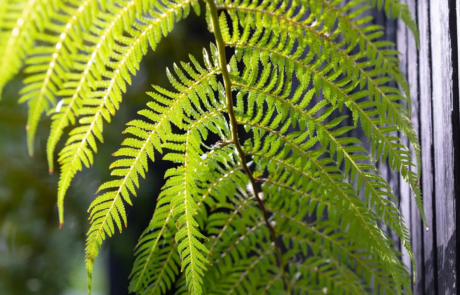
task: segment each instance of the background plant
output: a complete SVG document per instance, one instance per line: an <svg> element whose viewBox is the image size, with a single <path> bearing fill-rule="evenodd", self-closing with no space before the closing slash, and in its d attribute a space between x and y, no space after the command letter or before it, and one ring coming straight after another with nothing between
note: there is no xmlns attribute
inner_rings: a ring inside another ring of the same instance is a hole
<svg viewBox="0 0 460 295"><path fill-rule="evenodd" d="M106 190L90 206L91 225L87 242L87 261L90 289L93 262L106 235L110 236L126 222L125 202L131 204L130 193L135 195L139 175L145 176L148 158L154 160L158 152L179 165L166 173L167 181L159 197L154 215L137 248L137 259L132 272L130 290L143 294L163 293L174 284L176 292L207 293L313 293L317 292L352 293L378 292L391 293L410 292L410 278L391 241L377 225L383 222L398 235L408 252L412 253L407 230L395 203L396 197L373 163L379 159L398 171L412 187L417 203L422 206L417 171L413 172L410 151L394 133L400 132L408 137L419 159L417 138L410 123L410 101L408 86L399 69L394 45L381 39L382 28L371 24L365 12L372 4L384 9L388 15L401 17L417 36L416 28L405 5L394 1L372 3L357 1L342 5L341 1L266 2L236 1L206 2L206 20L217 41L200 58L176 65L167 74L177 93L155 86L147 109L139 112L144 118L130 122L126 132L132 134L115 155L121 157L110 166L116 179L103 184L99 190ZM25 72L31 74L25 80L20 100L29 104L28 126L29 153L33 155L35 131L41 114L47 112L53 117L47 149L50 172L54 170L54 150L66 127L76 124L58 158L61 169L58 195L59 215L62 226L64 196L76 172L92 164L98 141L102 141L104 120L109 121L119 107L121 96L149 46L153 48L192 9L199 15L203 7L196 1L86 1L8 1L1 12L2 85L16 74L27 55ZM357 127L368 136L369 146L346 134ZM354 119L351 127L343 124L348 115ZM230 56L225 51L225 46L235 49ZM391 81L399 83L400 91ZM205 273L211 266L215 271Z"/></svg>

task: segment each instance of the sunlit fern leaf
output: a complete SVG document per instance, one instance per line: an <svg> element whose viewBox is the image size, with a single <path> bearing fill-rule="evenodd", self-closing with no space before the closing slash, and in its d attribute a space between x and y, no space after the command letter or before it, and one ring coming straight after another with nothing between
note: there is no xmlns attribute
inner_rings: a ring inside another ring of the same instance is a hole
<svg viewBox="0 0 460 295"><path fill-rule="evenodd" d="M231 209L229 213L217 212L210 215L207 225L207 232L215 234L210 237L210 249L213 253L212 262L214 270L205 277L206 294L255 294L262 288L271 277L279 273L279 268L275 267L276 263L271 243L267 243L270 239L270 234L262 217L258 212L254 199L243 192L238 192L225 207ZM234 235L236 231L240 235ZM220 181L218 185L224 184Z"/></svg>
<svg viewBox="0 0 460 295"><path fill-rule="evenodd" d="M0 4L2 7L0 10L0 100L5 84L10 80L18 73L22 66L25 59L30 52L34 44L35 39L42 29L53 7L45 0L3 0Z"/></svg>
<svg viewBox="0 0 460 295"><path fill-rule="evenodd" d="M224 123L221 113L225 108L214 96L214 92L218 91L220 99L223 90L221 86L217 87L215 79L212 74L217 67L217 60L213 57L212 62L205 53L205 59L208 70L207 75L204 69L195 65L201 73L197 72L187 64L183 64L185 72L175 66L175 71L179 79L170 74L168 76L173 86L182 93L173 93L157 88L160 93L153 96L161 103L168 97L178 102L178 113L171 113L165 120L169 120L177 126L186 130L186 134L165 134L163 147L176 151L165 155L164 159L183 164L179 168L170 170L167 174L168 180L165 187L160 195L160 199L167 199L171 204L171 212L176 221L177 232L175 238L182 263L182 269L185 273L187 286L192 294L202 294L202 279L208 260L203 256L209 252L200 241L204 237L199 231L198 224L194 216L197 214L198 208L197 202L199 195L201 179L206 179L206 167L199 167L202 161L201 138L206 139L208 130L225 137L228 132L228 127ZM202 105L207 106L209 111L202 110ZM184 100L178 100L182 97L188 97ZM216 51L215 47L212 47L212 52ZM188 74L192 79L187 78ZM157 105L157 109L162 107Z"/></svg>
<svg viewBox="0 0 460 295"><path fill-rule="evenodd" d="M337 156L337 166L344 165L344 175L351 182L357 181L357 194L363 189L367 204L370 209L375 209L376 215L396 233L414 261L408 231L405 225L400 222L401 214L393 202L397 202L397 198L385 180L378 175L378 171L370 157L368 157L369 152L364 148L359 140L342 136L348 131L355 128L351 126L336 127L347 117L338 117L327 123L327 119L337 107L330 107L322 113L318 111L324 106L324 101L311 108L310 104L314 90L305 91L302 86L298 87L292 99L287 98L289 94L276 84L270 84L266 87L262 87L265 77L279 77L284 72L289 72L289 66L285 67L273 58L271 62L281 69L272 68L269 64L261 69L260 78L254 79L252 84L235 77L234 87L241 89L239 93L240 97L248 95L248 111L251 117L253 109L259 110L255 118L248 117L248 126L261 126L261 130L267 130L264 121L268 120L275 109L268 106L276 106L279 114L273 121L269 128L276 130L275 123L279 125L280 131L272 133L264 138L263 146L256 150L247 151L251 154L257 153L262 172L269 163L274 160L285 165L287 169L292 171L298 179L302 179L302 165L309 161L305 158L303 163L290 163L292 155L286 153L286 149L281 148L282 144L280 138L287 129L291 133L287 137L295 138L296 133L292 131L296 126L295 121L302 125L307 125L310 135L317 133L317 137L311 140L319 141L323 148L327 149L331 157ZM395 144L392 138L386 139L394 150L391 161L391 168L399 170L395 165L395 159L406 162L411 156L404 150L404 146ZM250 61L256 55L255 67L260 56L263 63L264 53L256 50L244 56ZM335 74L325 77L332 83L348 85L342 81L334 81ZM265 102L270 111L266 113L261 111ZM309 145L303 145L298 150L306 150ZM345 96L351 88L342 90ZM383 132L388 132L392 128L386 127ZM277 172L269 167L270 174ZM285 95L274 94L277 90ZM290 118L283 121L282 116ZM242 75L251 76L250 72ZM285 87L291 84L288 80ZM256 133L254 138L259 139ZM300 133L304 136L308 133ZM287 161L286 165L282 161ZM298 76L299 80L303 78Z"/></svg>
<svg viewBox="0 0 460 295"><path fill-rule="evenodd" d="M231 12L232 20L233 35L224 35L224 40L228 46L235 46L237 50L237 57L243 60L247 66L252 56L260 57L260 61L264 64L268 61L286 68L287 72L294 72L303 87L307 87L310 82L314 85L317 95L320 89L326 100L330 101L341 109L344 103L353 113L355 124L360 120L368 139L372 138L372 154L376 159L383 155L383 161L390 154L390 166L395 170L401 173L411 186L419 209L423 208L418 180L418 174L410 173L410 168L413 164L409 153L409 149L404 146L393 143L389 136L382 140L386 132L381 132L378 127L387 124L396 124L395 128L404 132L409 138L416 152L418 167L420 167L420 148L416 134L412 126L407 120L407 109L398 102L405 99L396 88L385 86L389 78L378 78L374 76L388 74L393 78L402 83L406 83L400 72L397 59L391 57L387 63L391 63L386 71L379 66L387 53L392 55L397 51L385 50L381 53L382 59L376 58L372 64L367 61L359 61L367 56L362 53L353 56L348 54L356 45L350 46L344 51L328 38L322 41L330 43L332 51L337 49L340 54L338 64L339 68L325 65L327 59L314 57L321 56L318 48L310 46L305 58L300 58L304 53L307 42L301 37L296 40L293 36L302 36L297 29L282 31L277 35L270 35L272 31L280 30L273 23L260 21L246 21L243 32L240 32L241 18ZM361 71L361 82L350 78L339 79L340 75L349 73L351 69ZM361 89L363 82L368 84L368 91L362 90L360 98L354 98L353 92L359 83ZM373 42L370 37L368 47L377 44L392 45L384 42ZM324 33L312 34L312 42L317 42L318 36L322 37ZM365 97L370 97L372 102L366 101L358 104L356 100ZM389 114L387 118L374 118L378 114L382 115L382 111ZM377 90L383 99L372 99ZM221 21L224 31L228 31L226 21ZM256 11L256 16L264 11L271 11L264 7L265 10ZM295 41L299 41L299 46L295 48ZM426 223L426 218L422 212L422 218ZM369 70L368 67L373 65L375 69ZM250 34L251 27L256 31ZM238 12L244 16L246 12ZM268 78L268 74L260 77ZM359 66L357 70L353 65ZM257 73L257 69L252 72Z"/></svg>
<svg viewBox="0 0 460 295"><path fill-rule="evenodd" d="M325 61L334 66L334 71L337 76L341 73L346 74L353 80L353 84L358 83L361 89L367 84L369 96L383 117L387 111L389 120L397 126L409 139L416 153L417 165L420 170L421 164L420 148L417 136L408 120L410 112L406 106L398 102L403 101L410 105L409 89L407 82L400 72L396 51L384 48L395 44L378 39L384 33L380 27L368 24L371 18L362 18L363 8L345 18L341 12L349 10L364 1L355 1L343 8L336 7L331 3L324 1L328 8L325 13L320 9L323 4L319 1L312 1L302 4L311 6L311 17L301 20L306 8L299 9L297 1L291 6L284 5L279 8L276 1L268 1L257 4L250 1L224 1L220 8L228 10L232 19L233 36L224 35L224 40L228 46L234 46L252 51L261 50L265 53L266 57L276 55L290 63L290 67L295 67L298 76L304 76L302 72L311 71L308 67L309 61L315 62L316 67L321 67ZM345 101L340 99L340 91L329 87L330 82L321 77L313 80L316 91L322 90L326 98L333 103L338 103L340 108ZM419 190L417 180L419 176L409 177L410 168L406 165L397 165L403 176L410 184L414 191ZM384 85L393 78L405 89L406 97L402 95L398 89ZM300 58L307 47L310 51L306 58L301 62ZM422 204L420 194L416 194L415 197L420 210ZM332 30L335 18L339 19L340 26ZM361 50L358 54L353 54L352 50L357 47ZM315 55L322 58L322 62L316 61ZM294 47L296 38L300 46ZM254 34L250 34L251 29L256 30ZM330 88L328 92L324 92L324 88ZM245 28L241 33L239 26ZM309 84L309 80L300 82ZM351 38L356 35L362 38ZM337 0L334 5L341 4ZM290 19L284 16L290 14ZM272 31L277 34L270 35ZM221 22L225 26L227 22ZM370 137L370 131L366 135ZM229 30L224 28L224 32ZM426 222L423 214L422 218Z"/></svg>
<svg viewBox="0 0 460 295"><path fill-rule="evenodd" d="M103 120L110 122L111 118L119 107L122 93L126 91L126 83L130 83L130 75L135 73L142 57L147 51L149 43L153 50L163 36L171 31L173 22L181 19L190 8L191 0L186 0L182 2L159 2L151 12L151 18L143 17L128 30L129 37L123 35L123 22L118 24L119 28L113 36L107 37L127 45L119 45L111 47L107 44L106 51L100 56L110 57L111 61L107 64L108 68L99 69L91 79L93 88L88 85L84 92L85 98L80 101L81 107L78 111L80 126L75 128L70 132L70 136L59 155L59 161L61 165L61 171L58 194L58 203L60 223L63 224L63 200L71 181L76 173L81 170L83 166L89 167L93 162L93 152L97 152L97 146L96 139L102 141L103 125ZM84 75L77 83L90 76L86 69L82 71ZM90 60L86 64L97 64L97 60ZM78 85L76 91L81 91L82 85ZM126 9L116 8L120 13ZM76 84L69 79L69 85ZM99 52L93 52L91 56L95 55ZM104 23L105 18L99 20ZM71 99L76 98L74 93ZM82 67L86 65L79 63ZM100 88L105 89L100 92Z"/></svg>
<svg viewBox="0 0 460 295"><path fill-rule="evenodd" d="M160 199L157 205L157 209L147 229L141 237L138 245L136 248L136 260L130 276L131 280L129 290L140 294L148 294L152 295L159 294L163 294L170 290L179 272L180 259L176 248L177 245L173 239L174 235L171 215L170 204L163 201L166 199Z"/></svg>
<svg viewBox="0 0 460 295"><path fill-rule="evenodd" d="M274 267L274 262L276 259L273 255L273 249L265 247L269 249L247 248L244 251L254 251L256 254L247 259L235 260L236 261L226 260L222 260L223 263L215 266L214 275L209 275L208 281L210 288L206 290L206 294L219 295L226 295L237 294L241 295L246 294L258 294L262 288L267 286L267 283L272 276L276 276L278 268Z"/></svg>
<svg viewBox="0 0 460 295"><path fill-rule="evenodd" d="M269 211L273 213L276 217L276 229L279 234L283 236L283 241L287 249L289 249L295 254L307 256L309 252L315 256L333 260L335 264L347 267L358 275L368 286L373 285L373 287L389 294L394 293L396 287L389 273L381 271L384 267L377 253L365 250L359 237L353 237L349 232L342 230L341 226L332 221L337 219L337 213L333 211L333 208L329 203L328 208L328 220L311 222L305 222L305 216L308 216L312 209L311 205L304 201L293 199L289 199L282 208L272 205L267 205ZM356 278L354 278L354 286L349 286L362 291L362 283L358 284ZM359 290L358 294L365 293Z"/></svg>
<svg viewBox="0 0 460 295"><path fill-rule="evenodd" d="M196 161L196 157L192 156L201 142L199 134L205 134L204 128L226 130L227 127L220 122L219 116L224 108L214 96L214 92L218 90L218 86L215 75L218 71L215 58L210 57L205 50L204 55L206 67L201 67L192 56L193 65L182 63L184 70L175 66L174 71L180 79L175 78L168 70L170 82L182 92L174 93L155 86L156 92L150 93L154 100L148 104L151 109L139 112L152 122L148 123L140 120L132 121L125 131L137 137L125 140L121 149L113 155L124 158L114 162L112 175L124 177L104 184L99 189L116 189L98 197L90 207L92 220L92 226L89 232L87 247L87 261L89 274L106 232L110 236L113 231L113 219L121 230L120 216L126 223L126 215L121 199L131 204L129 192L134 194L138 184L138 175L144 177L147 169L147 158L154 160L155 150L162 152L164 148L176 150L180 153L167 153L164 158L177 162ZM195 240L198 235L196 226L193 222L194 207L186 208L189 212L182 214L181 208L182 196L179 188L188 186L192 190L184 196L192 207L195 192L192 188L196 185L197 177L192 177L193 172L184 169L197 169L191 164L168 171L169 179L160 197L157 206L157 211L152 221L153 225L161 224L165 227L173 215L178 221L177 225L180 231L176 234L177 249L182 250L180 242L184 237L198 246L192 254L199 256L203 246ZM156 250L157 244L153 244L151 249L144 249L143 244L146 240L141 239L141 249L133 271L131 289L138 292L148 292L149 283L151 279L148 275L150 259L148 255L143 255L144 251L152 253ZM188 136L171 134L171 124L184 128L189 128ZM158 233L145 235L144 239L151 239L153 234L158 241L162 238L162 230ZM194 288L195 292L199 292L198 279L195 273L190 284L195 284ZM200 101L214 111L204 113L200 106ZM181 216L185 216L190 224L190 228L181 223ZM193 267L198 261L194 260L188 263L182 262L183 266ZM179 144L185 140L187 143L184 150ZM181 253L182 260L186 259L187 253ZM181 238L181 234L189 230L194 234L186 232ZM163 287L157 290L163 292ZM212 47L213 53L217 49ZM170 203L171 209L167 209Z"/></svg>
<svg viewBox="0 0 460 295"><path fill-rule="evenodd" d="M242 100L248 92L247 109L239 108L242 116L239 122L253 129L253 147L248 147L247 153L260 155L266 160L262 161L255 160L261 165L257 171L263 171L267 166L270 176L269 183L285 190L293 190L298 199L304 192L306 197L311 194L317 195L319 191L331 191L322 197L335 199L335 207L344 211L344 219L351 223L360 222L367 225L356 228L349 226L354 229L364 231L356 234L369 237L368 244L377 251L389 255L385 259L387 268L397 281L403 281L400 276L398 264L394 265L397 255L389 248L387 239L382 237L381 230L376 227L374 217L364 206L365 204L357 198L356 193L352 186L345 182L338 167L341 161L337 163L331 158L340 146L329 142L344 133L340 131L332 137L333 128L340 122L341 118L336 119L327 124L321 124L332 112L335 106L331 106L318 114L326 105L324 100L304 111L312 97L309 90L304 99L300 100L303 90L294 96L292 104L286 106L282 101L288 101L290 91L292 68L283 69L278 72L267 65L268 71L262 70L259 77L259 57L257 53L246 57L247 70L240 77L232 76L236 89L243 89L238 96L237 105L244 106ZM400 228L400 215L392 203L387 204L386 198L391 192L380 191L380 184L369 185L365 188L368 194L370 188L379 191L374 193L373 198L379 198L378 210L387 210L383 218L401 237L409 252L412 254L406 227ZM369 158L353 156L349 153L364 150L357 147L343 148L342 153L347 154L349 158L345 165L345 173L353 181L358 171L362 169L368 169L372 167L358 162ZM364 181L373 182L372 174L361 173L361 178L358 182L358 187L362 186ZM299 122L301 129L309 128L304 132L294 132L290 129L292 122ZM345 198L352 207L340 206L340 198ZM289 158L287 165L279 165L275 160ZM318 141L324 148L309 151ZM282 193L275 189L266 194L272 196ZM308 135L312 137L310 141L303 142ZM350 168L351 163L356 166L354 170ZM273 77L270 81L263 77ZM325 135L332 133L327 140ZM340 196L338 200L331 196ZM317 218L321 218L320 211ZM285 72L288 76L283 78ZM294 158L296 162L290 163ZM326 150L331 147L331 151Z"/></svg>
<svg viewBox="0 0 460 295"><path fill-rule="evenodd" d="M79 42L76 47L87 54L78 54L72 64L72 69L77 72L71 73L67 73L66 81L60 89L59 94L64 97L61 101L59 107L53 115L52 120L51 132L48 139L47 148L47 154L50 170L53 171L54 167L53 157L55 148L63 132L64 128L70 124L74 125L82 105L82 99L89 97L94 87L95 81L102 80L102 73L106 70L103 66L110 55L117 39L122 36L124 29L123 23L127 23L134 13L137 8L134 1L126 2L126 6L122 7L114 5L109 7L107 12L102 13L100 18L91 18L93 24L90 30L90 34L86 33L83 40L90 43L90 45Z"/></svg>
<svg viewBox="0 0 460 295"><path fill-rule="evenodd" d="M160 197L157 203L154 216L146 231L141 238L136 251L136 261L132 271L131 277L130 290L139 294L163 294L171 288L171 284L175 279L174 272L177 276L178 269L177 266L179 257L176 249L177 245L171 246L172 242L172 237L170 233L164 234L169 231L168 222L171 223L172 211L170 208L170 203L174 195L169 195L165 194ZM168 178L170 179L163 189L167 191L174 190L177 183L176 178ZM167 257L161 266L157 260L158 251ZM174 174L174 168L166 175ZM206 198L206 194L204 194L202 200ZM210 160L206 158L206 163ZM202 204L201 200L198 205Z"/></svg>
<svg viewBox="0 0 460 295"><path fill-rule="evenodd" d="M202 278L209 262L205 255L210 253L200 240L207 238L199 231L197 222L194 217L199 209L197 202L201 179L206 179L206 175L207 169L197 169L201 161L201 137L206 138L206 131L204 131L207 126L203 124L197 125L201 120L192 124L185 135L180 136L176 135L171 137L170 141L176 143L185 143L185 149L184 154L172 153L166 155L165 158L183 164L171 176L174 180L174 186L162 192L166 194L172 195L171 207L178 231L175 237L178 244L178 250L180 254L182 263L182 267L181 271L185 272L187 285L192 294L202 294ZM209 129L225 129L224 121L217 118L217 121L212 119L214 115L212 111L210 114L205 115L204 119L210 119L214 127ZM218 92L222 92L221 88ZM191 115L195 117L193 113Z"/></svg>
<svg viewBox="0 0 460 295"><path fill-rule="evenodd" d="M72 69L72 56L77 55L78 44L82 44L82 31L86 30L91 23L91 19L96 18L99 10L97 0L86 0L84 1L75 1L71 4L57 1L56 6L49 18L49 22L45 24L46 34L39 34L36 39L42 44L34 48L30 51L31 56L26 61L27 67L24 71L30 75L24 81L25 86L21 91L20 102L28 101L29 105L28 125L27 134L29 154L33 156L35 134L41 115L52 107L56 107L56 98L59 90L62 89L66 74ZM51 173L53 169L53 163L52 158L48 157L50 170ZM48 152L52 154L54 152L54 148L48 148ZM56 108L58 112L62 106L62 103Z"/></svg>
<svg viewBox="0 0 460 295"><path fill-rule="evenodd" d="M59 94L64 97L61 101L61 104L52 117L52 124L47 146L47 156L51 172L54 168L54 150L63 132L64 128L70 124L74 125L80 109L82 108L82 100L88 97L96 88L96 81L101 80L106 70L104 66L109 56L111 55L116 42L123 34L125 27L124 23L127 23L143 10L139 7L140 1L125 1L123 6L113 5L109 5L106 10L99 16L91 13L87 16L80 13L85 21L89 19L92 25L89 32L85 34L84 38L78 42L76 48L87 54L77 54L73 58L72 69L77 72L71 73L67 72L67 78L65 83L60 88ZM157 40L151 43L154 48ZM83 40L87 42L92 45L83 44ZM88 11L85 5L83 12Z"/></svg>

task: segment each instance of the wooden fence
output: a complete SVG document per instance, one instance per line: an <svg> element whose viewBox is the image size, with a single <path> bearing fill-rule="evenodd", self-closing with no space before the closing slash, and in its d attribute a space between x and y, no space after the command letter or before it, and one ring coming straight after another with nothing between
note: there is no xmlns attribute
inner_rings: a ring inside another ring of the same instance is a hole
<svg viewBox="0 0 460 295"><path fill-rule="evenodd" d="M424 198L424 208L428 223L427 229L422 222L409 188L404 182L394 180L393 182L400 194L402 211L411 234L418 274L414 286L414 294L437 294L442 295L457 294L458 283L457 272L460 262L457 253L459 246L458 235L459 211L460 205L456 198L460 196L460 160L459 147L460 143L459 80L458 70L460 30L460 0L406 0L418 24L420 32L420 46L418 50L414 38L401 22L395 22L393 28L398 48L401 53L401 66L407 77L410 84L413 103L412 116L411 120L419 134L422 150L422 175L420 180ZM410 268L408 253L403 253L403 259Z"/></svg>

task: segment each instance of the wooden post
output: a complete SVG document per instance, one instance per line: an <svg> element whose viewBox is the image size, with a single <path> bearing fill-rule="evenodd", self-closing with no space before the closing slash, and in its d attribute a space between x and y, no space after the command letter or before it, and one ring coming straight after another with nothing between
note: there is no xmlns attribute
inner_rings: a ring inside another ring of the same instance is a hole
<svg viewBox="0 0 460 295"><path fill-rule="evenodd" d="M450 32L450 13L449 0L430 1L431 39L432 74L433 128L434 158L434 187L435 199L434 218L435 224L433 228L436 241L436 254L433 258L437 264L437 276L438 280L437 287L438 294L452 295L457 294L456 277L456 252L457 248L456 237L456 207L454 185L454 155L452 118L453 112L453 79L452 48Z"/></svg>

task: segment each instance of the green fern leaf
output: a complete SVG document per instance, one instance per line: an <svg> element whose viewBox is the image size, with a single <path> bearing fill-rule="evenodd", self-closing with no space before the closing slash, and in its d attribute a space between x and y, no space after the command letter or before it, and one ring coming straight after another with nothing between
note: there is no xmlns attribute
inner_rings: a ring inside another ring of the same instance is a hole
<svg viewBox="0 0 460 295"><path fill-rule="evenodd" d="M97 17L97 1L93 0L86 0L78 6L72 6L58 2L55 11L60 11L50 17L50 23L45 24L46 30L55 34L40 34L36 39L46 44L31 50L31 57L26 62L29 66L24 70L31 75L23 81L27 86L22 89L20 102L29 101L28 130L27 128L29 154L33 154L34 139L37 126L41 115L52 107L56 106L55 99L59 90L63 87L64 80L60 77L65 77L65 73L69 72L72 67L71 56L77 54L74 46L82 42L81 32L89 27L87 20ZM50 173L53 169L53 159L49 159ZM52 153L54 149L47 149ZM64 16L61 11L65 11Z"/></svg>
<svg viewBox="0 0 460 295"><path fill-rule="evenodd" d="M169 224L172 219L172 213L170 209L170 205L166 198L162 198L157 205L157 209L147 229L142 236L136 249L136 254L137 258L130 276L131 280L129 291L141 294L163 294L172 287L176 275L178 275L180 262L173 236L174 237L172 229L175 228Z"/></svg>
<svg viewBox="0 0 460 295"><path fill-rule="evenodd" d="M30 52L37 34L39 33L45 23L49 8L44 0L6 0L0 3L2 7L0 11L0 21L2 25L0 33L0 98L5 84L17 74L22 66L25 58Z"/></svg>
<svg viewBox="0 0 460 295"><path fill-rule="evenodd" d="M169 77L173 85L179 88L183 92L175 94L157 87L156 90L160 93L150 93L155 100L147 105L151 109L139 112L154 123L153 124L137 120L131 122L125 132L130 133L139 139L130 138L124 141L124 147L113 155L125 158L115 161L110 167L114 169L112 175L124 177L101 185L100 190L115 188L115 190L98 197L90 207L92 222L92 226L88 234L87 249L87 260L89 279L91 281L92 266L97 255L101 244L105 237L104 231L110 236L113 232L112 219L119 220L119 214L126 223L126 215L121 199L131 204L129 192L134 194L138 185L138 175L145 177L147 169L147 157L154 161L154 154L155 150L162 152L164 147L174 147L168 141L181 141L183 136L174 136L171 132L171 123L183 127L184 110L189 110L188 106L192 103L196 105L198 97L204 99L213 92L211 87L217 87L215 76L217 69L214 63L209 63L205 70L192 58L197 70L186 64L182 64L195 81L182 79L180 84L170 73ZM152 220L153 224L162 223L164 229L172 214L176 216L181 214L177 209L165 216L166 203L173 207L180 201L173 195L168 195L169 189L164 189L165 194L160 195L160 201L157 205L157 213ZM134 291L147 292L148 283L144 280L150 280L145 273L150 262L149 256L143 256L137 259L137 265L133 271L133 280L131 285ZM172 190L177 191L177 182L185 181L182 169L170 171L173 181ZM177 162L184 162L183 156L179 154L169 153L165 157ZM181 78L183 72L176 66L175 70ZM193 218L189 212L187 222L194 223ZM157 248L155 243L149 253L154 253ZM176 235L176 242L183 232L179 231ZM194 112L187 112L189 116L199 115ZM190 229L197 236L196 226ZM162 238L162 234L157 234L157 240ZM121 224L117 222L118 227L121 231ZM158 289L154 288L156 290L164 292L163 288ZM179 243L177 249L182 249ZM213 99L212 104L218 103ZM143 251L145 246L140 246ZM205 53L205 59L209 56ZM198 291L200 286L196 285ZM188 184L193 186L193 182ZM149 240L152 235L148 235Z"/></svg>
<svg viewBox="0 0 460 295"><path fill-rule="evenodd" d="M71 181L76 173L81 170L83 165L89 167L93 161L93 151L97 153L96 138L102 141L103 125L103 120L110 122L110 116L115 114L121 100L121 93L126 90L126 82L130 82L129 75L135 73L142 55L146 53L149 42L154 50L157 43L161 40L161 36L167 34L172 28L169 23L182 15L181 11L190 6L190 1L182 2L167 2L163 4L167 7L158 7L159 12L152 12L153 19L142 19L143 23L138 23L129 31L131 40L130 45L122 47L118 46L109 55L114 61L107 65L113 70L105 70L99 74L110 79L93 82L98 87L104 87L105 91L90 91L85 94L89 97L81 101L82 108L78 112L81 117L79 121L82 125L73 129L70 133L70 138L66 141L66 146L60 153L59 161L62 165L59 184L58 201L60 223L63 224L63 200ZM113 40L127 38L120 35ZM79 91L80 84L75 90ZM119 13L125 9L118 9ZM84 75L88 74L85 68ZM88 63L93 64L92 59Z"/></svg>

